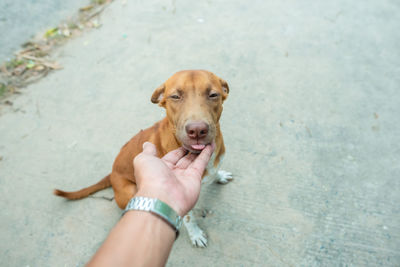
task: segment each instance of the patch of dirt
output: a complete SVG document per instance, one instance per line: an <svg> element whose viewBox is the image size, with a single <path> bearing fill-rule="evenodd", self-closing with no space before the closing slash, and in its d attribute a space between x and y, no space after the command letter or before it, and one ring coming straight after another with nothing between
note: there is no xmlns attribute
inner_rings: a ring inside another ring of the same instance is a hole
<svg viewBox="0 0 400 267"><path fill-rule="evenodd" d="M4 63L0 66L0 100L5 98L9 95L19 93L19 89L39 80L44 77L50 72L63 68L51 58L52 52L58 47L70 39L81 34L88 29L101 27L99 20L99 16L104 10L113 0L92 0L88 6L80 8L76 15L68 21L62 23L56 27L48 29L45 33L38 36L22 45L22 50L16 52L14 58Z"/></svg>

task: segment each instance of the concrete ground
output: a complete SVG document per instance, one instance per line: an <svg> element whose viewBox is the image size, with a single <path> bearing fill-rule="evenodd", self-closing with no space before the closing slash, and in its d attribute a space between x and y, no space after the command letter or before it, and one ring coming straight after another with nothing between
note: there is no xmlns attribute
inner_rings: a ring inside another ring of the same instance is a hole
<svg viewBox="0 0 400 267"><path fill-rule="evenodd" d="M265 1L115 1L102 15L103 26L71 41L58 51L57 59L64 67L10 100L14 103L11 107L1 106L0 127L0 235L0 262L6 266L82 266L96 250L122 214L115 202L93 197L71 203L51 195L54 188L77 189L94 183L110 172L112 163L121 146L136 132L151 125L164 115L164 110L150 103L151 92L177 70L197 68L211 70L229 82L231 93L226 102L221 123L227 149L223 169L235 173L235 180L226 186L214 185L204 187L196 211L200 225L209 235L209 245L205 250L191 247L185 230L176 242L168 266L400 266L400 123L400 30L400 4L395 1L318 1ZM106 190L95 196L112 196L112 190ZM204 219L201 215L203 209L210 211Z"/></svg>
<svg viewBox="0 0 400 267"><path fill-rule="evenodd" d="M88 4L90 0L42 0L38 1L32 0L0 0L0 32L2 36L0 44L0 62L13 58L12 55L24 42L28 41L29 37L53 27L55 27L62 21L74 15L80 7Z"/></svg>

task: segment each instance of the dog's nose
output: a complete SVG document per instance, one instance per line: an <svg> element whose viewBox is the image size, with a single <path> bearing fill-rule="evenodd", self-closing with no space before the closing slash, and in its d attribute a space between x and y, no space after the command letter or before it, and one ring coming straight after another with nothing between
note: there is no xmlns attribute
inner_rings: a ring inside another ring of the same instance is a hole
<svg viewBox="0 0 400 267"><path fill-rule="evenodd" d="M194 139L200 139L206 137L208 133L209 127L205 122L190 122L192 123L188 123L185 128L187 134L189 138Z"/></svg>

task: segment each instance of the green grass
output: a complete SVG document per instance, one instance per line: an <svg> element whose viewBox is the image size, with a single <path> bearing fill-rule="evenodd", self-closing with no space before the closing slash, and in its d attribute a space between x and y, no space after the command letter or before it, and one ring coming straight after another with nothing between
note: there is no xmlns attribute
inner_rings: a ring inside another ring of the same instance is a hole
<svg viewBox="0 0 400 267"><path fill-rule="evenodd" d="M6 67L12 69L18 67L20 65L24 64L25 62L25 60L19 59L20 60L16 59L14 59L6 63Z"/></svg>
<svg viewBox="0 0 400 267"><path fill-rule="evenodd" d="M105 3L107 1L105 0L91 0L91 3L94 4L101 5Z"/></svg>
<svg viewBox="0 0 400 267"><path fill-rule="evenodd" d="M7 90L7 86L3 83L0 83L0 97L4 95L5 94Z"/></svg>

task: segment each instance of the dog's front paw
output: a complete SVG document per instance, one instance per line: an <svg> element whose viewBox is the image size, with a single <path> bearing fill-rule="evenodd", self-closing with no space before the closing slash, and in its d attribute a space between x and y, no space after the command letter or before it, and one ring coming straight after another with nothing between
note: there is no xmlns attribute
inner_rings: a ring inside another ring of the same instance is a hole
<svg viewBox="0 0 400 267"><path fill-rule="evenodd" d="M217 176L217 183L222 184L226 184L231 181L233 180L233 174L229 172L223 170L219 170Z"/></svg>
<svg viewBox="0 0 400 267"><path fill-rule="evenodd" d="M199 227L194 216L193 211L189 211L187 215L183 218L183 222L187 230L190 239L193 246L203 248L207 246L207 239L206 235Z"/></svg>
<svg viewBox="0 0 400 267"><path fill-rule="evenodd" d="M207 247L207 238L204 232L198 227L192 229L188 233L190 238L193 246L202 248Z"/></svg>

